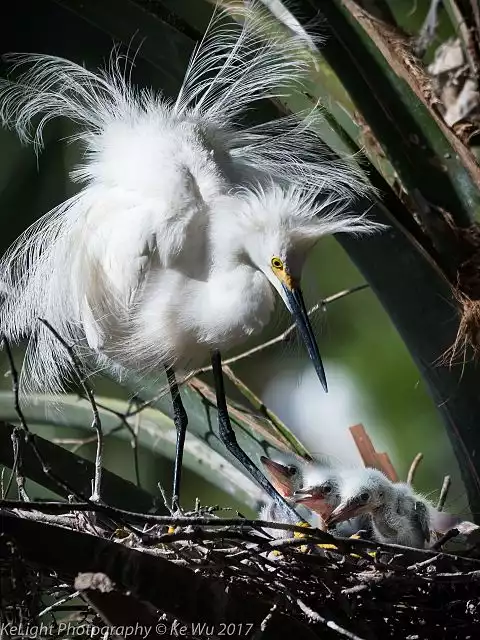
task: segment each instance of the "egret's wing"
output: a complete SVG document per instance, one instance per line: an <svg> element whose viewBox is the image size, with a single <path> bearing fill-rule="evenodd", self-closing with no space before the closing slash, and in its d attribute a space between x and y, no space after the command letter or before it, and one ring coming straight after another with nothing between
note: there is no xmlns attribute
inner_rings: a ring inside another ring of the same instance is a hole
<svg viewBox="0 0 480 640"><path fill-rule="evenodd" d="M107 336L121 329L121 320L133 310L137 296L152 269L166 268L191 248L187 245L192 241L191 225L198 225L198 218L204 216L203 201L189 171L177 171L175 183L155 198L110 186L88 185L76 196L42 218L19 238L0 264L0 277L9 293L2 309L0 330L13 341L31 335L23 375L26 390L58 390L63 387L62 378L71 376L71 366L65 350L43 325L38 322L39 318L46 318L67 342L93 349L100 349Z"/></svg>
<svg viewBox="0 0 480 640"><path fill-rule="evenodd" d="M76 274L76 281L87 280L85 290L76 295L82 302L82 319L90 348L98 348L102 345L99 339L102 329L95 331L92 326L92 319L96 318L96 324L100 327L105 323L109 325L115 316L120 318L131 313L152 269L159 271L170 268L183 258L197 262L197 269L201 269L199 247L205 246L201 232L204 228L205 206L196 181L190 171L184 167L178 167L172 172L170 183L154 198L149 197L143 198L141 193L128 194L122 190L105 193L104 199L88 212L86 229L81 229L88 242L83 251L84 259L80 261L81 271Z"/></svg>

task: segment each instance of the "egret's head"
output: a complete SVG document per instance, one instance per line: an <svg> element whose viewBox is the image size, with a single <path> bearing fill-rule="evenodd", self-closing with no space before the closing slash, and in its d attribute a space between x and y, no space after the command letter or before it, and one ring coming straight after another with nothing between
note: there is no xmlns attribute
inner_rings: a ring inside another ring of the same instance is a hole
<svg viewBox="0 0 480 640"><path fill-rule="evenodd" d="M340 492L340 482L338 474L332 469L325 467L313 468L305 477L306 482L302 487L295 492L294 497L295 503L303 505L319 515L326 520L341 501Z"/></svg>
<svg viewBox="0 0 480 640"><path fill-rule="evenodd" d="M297 488L301 486L302 482L302 478L301 465L300 461L292 460L292 462L286 461L279 462L263 456L260 459L270 481L274 487L282 497L289 499L293 496Z"/></svg>
<svg viewBox="0 0 480 640"><path fill-rule="evenodd" d="M359 515L367 513L373 514L378 510L384 508L391 500L394 493L394 486L383 473L375 469L367 468L344 472L341 478L340 503L332 512L326 522L329 526L352 518Z"/></svg>
<svg viewBox="0 0 480 640"><path fill-rule="evenodd" d="M276 184L271 184L266 187L246 188L235 196L240 238L243 250L254 265L262 271L277 291L294 318L302 338L322 384L327 392L326 377L312 328L310 323L300 287L303 266L308 253L322 236L340 232L361 233L372 232L381 226L366 219L364 215L349 215L345 212L351 200L334 193L306 192L296 187L285 188Z"/></svg>

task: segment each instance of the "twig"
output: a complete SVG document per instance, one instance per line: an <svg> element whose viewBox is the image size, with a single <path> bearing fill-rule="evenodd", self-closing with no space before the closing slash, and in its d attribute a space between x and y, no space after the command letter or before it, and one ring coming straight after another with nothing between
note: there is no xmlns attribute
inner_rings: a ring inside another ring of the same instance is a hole
<svg viewBox="0 0 480 640"><path fill-rule="evenodd" d="M160 482L159 483L158 481L157 486L161 494L166 510L173 516L174 512L168 499L165 491L162 486Z"/></svg>
<svg viewBox="0 0 480 640"><path fill-rule="evenodd" d="M142 532L133 529L124 521L128 520L141 524L161 525L175 527L199 526L204 527L229 527L236 526L241 530L247 528L264 528L290 531L302 534L306 537L295 538L293 544L302 543L306 545L319 543L336 545L335 553L349 555L363 549L378 549L393 553L404 553L411 552L426 557L437 554L428 549L420 550L415 548L394 544L388 544L360 539L348 538L337 538L326 532L314 527L307 528L299 525L261 520L252 520L233 518L183 517L174 517L132 512L114 507L89 501L77 503L70 503L50 501L40 502L27 502L8 500L0 500L0 509L17 509L21 511L35 511L50 513L66 513L78 511L100 512L112 518L116 518L127 528L137 536L142 538ZM442 555L459 560L457 556L445 553ZM374 563L374 559L366 554L365 558ZM469 559L470 563L480 563L480 560ZM284 540L280 540L276 545L279 549ZM395 565L388 565L390 570L395 570ZM163 534L171 537L177 534ZM271 545L273 541L265 540Z"/></svg>
<svg viewBox="0 0 480 640"><path fill-rule="evenodd" d="M455 32L456 32L462 42L464 54L470 68L470 74L472 78L478 82L479 66L479 61L475 49L475 40L472 31L469 27L461 9L455 0L443 0L444 7L447 12Z"/></svg>
<svg viewBox="0 0 480 640"><path fill-rule="evenodd" d="M432 551L433 550L439 550L450 540L459 535L459 530L455 528L453 528L448 531L431 546Z"/></svg>
<svg viewBox="0 0 480 640"><path fill-rule="evenodd" d="M423 453L419 452L415 457L412 462L409 469L407 476L407 483L411 485L413 484L414 478L418 467L420 463L423 459Z"/></svg>
<svg viewBox="0 0 480 640"><path fill-rule="evenodd" d="M133 450L134 460L134 468L136 483L139 488L141 486L139 470L138 447L138 413L131 413L132 408L136 402L136 398L134 397L129 400L125 413L122 413L106 405L96 401L96 405L97 407L114 415L122 422L121 426L125 427L130 433L132 437L131 444ZM137 418L135 427L132 427L128 421L129 416ZM104 434L105 438L114 433L114 428L107 433ZM83 394L79 394L81 398L88 400L88 398Z"/></svg>
<svg viewBox="0 0 480 640"><path fill-rule="evenodd" d="M7 493L9 491L13 474L15 474L18 491L20 499L25 501L29 501L28 495L25 489L25 477L23 474L22 459L21 448L25 440L20 438L20 432L25 433L24 428L16 426L13 430L11 436L14 459L12 473L10 477L8 486L7 487Z"/></svg>
<svg viewBox="0 0 480 640"><path fill-rule="evenodd" d="M451 479L449 475L444 477L444 478L439 498L437 504L436 508L438 511L442 511L445 505L445 504L451 484Z"/></svg>
<svg viewBox="0 0 480 640"><path fill-rule="evenodd" d="M334 631L339 634L351 640L364 640L359 636L347 630L340 626L332 620L328 620L322 616L305 604L299 597L296 601L297 604L302 611L310 620L321 623Z"/></svg>
<svg viewBox="0 0 480 640"><path fill-rule="evenodd" d="M20 438L19 440L18 426L13 431L11 436L13 451L13 463L11 472L5 493L6 496L10 490L14 476L16 480L19 494L22 499L29 500L25 490L25 479L22 477L20 468L21 464ZM18 374L9 342L5 337L2 337L2 343L6 353L9 364L12 381L12 388L14 399L14 408L24 434L28 434L29 430L20 404L19 395L19 383Z"/></svg>
<svg viewBox="0 0 480 640"><path fill-rule="evenodd" d="M21 501L7 500L0 500L0 508L24 510L28 511L35 510L41 512L61 514L63 513L88 511L104 513L112 518L128 518L138 523L145 524L153 524L176 527L187 526L208 526L219 527L238 526L242 528L266 528L284 530L305 534L304 545L316 540L322 543L335 544L341 552L344 548L348 552L360 542L364 542L368 548L379 544L352 539L339 539L326 532L316 528L286 523L252 519L226 518L171 516L138 513L103 504L94 503L89 500L81 502L69 503L54 501L31 502L25 503ZM135 531L135 535L139 535L139 531Z"/></svg>
<svg viewBox="0 0 480 640"><path fill-rule="evenodd" d="M269 622L272 618L274 614L278 607L278 603L274 603L271 607L268 613L265 617L260 624L259 628L257 629L252 637L252 640L261 640L263 634L266 629Z"/></svg>
<svg viewBox="0 0 480 640"><path fill-rule="evenodd" d="M20 406L19 395L18 374L9 345L3 336L3 343L6 348L7 357L9 361L13 383L15 408L25 434L25 440L31 447L41 467L44 474L48 477L67 494L71 494L78 500L90 505L90 510L94 511L96 510L91 508L98 504L98 501L92 500L75 490L70 484L53 472L50 466L46 464L38 448L35 435L29 429ZM67 350L76 363L76 356L64 341L46 321L41 321L46 324ZM83 382L83 387L88 397L92 399L92 409L94 412L94 422L98 411L91 390ZM125 523L125 527L137 534L138 532ZM39 504L21 502L24 506L28 504Z"/></svg>
<svg viewBox="0 0 480 640"><path fill-rule="evenodd" d="M71 593L55 602L41 611L37 614L39 618L52 611L52 610L57 608L70 600L74 599L74 598L79 596L80 592L76 591Z"/></svg>
<svg viewBox="0 0 480 640"><path fill-rule="evenodd" d="M471 9L476 27L477 32L476 37L477 35L477 41L480 41L480 7L478 3L478 0L470 0Z"/></svg>
<svg viewBox="0 0 480 640"><path fill-rule="evenodd" d="M429 9L414 46L415 54L420 57L422 56L435 37L438 24L438 11L442 0L432 0Z"/></svg>
<svg viewBox="0 0 480 640"><path fill-rule="evenodd" d="M64 348L69 356L75 373L83 390L91 405L93 415L92 428L96 429L97 437L97 448L95 462L95 473L91 498L92 502L99 502L101 498L102 464L103 448L103 436L100 417L97 405L92 391L82 374L82 366L72 346L68 344L46 319L39 318L39 320L54 336Z"/></svg>
<svg viewBox="0 0 480 640"><path fill-rule="evenodd" d="M387 452L377 452L376 456L378 468L393 482L399 482L399 477Z"/></svg>
<svg viewBox="0 0 480 640"><path fill-rule="evenodd" d="M14 405L15 411L19 419L20 424L23 429L28 432L28 428L19 400L19 384L18 373L14 361L12 352L8 341L3 335L2 340L10 367L10 372L12 379L12 387L14 398Z"/></svg>

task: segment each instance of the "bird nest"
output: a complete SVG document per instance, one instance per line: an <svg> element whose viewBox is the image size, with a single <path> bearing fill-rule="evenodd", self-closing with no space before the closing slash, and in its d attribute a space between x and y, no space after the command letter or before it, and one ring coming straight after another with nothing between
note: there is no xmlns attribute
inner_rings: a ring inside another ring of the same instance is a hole
<svg viewBox="0 0 480 640"><path fill-rule="evenodd" d="M214 509L198 509L182 516L151 516L127 513L104 505L52 503L20 503L1 512L0 569L4 630L9 637L37 636L168 637L204 638L225 636L251 638L323 638L476 638L480 619L480 559L431 550L410 549L355 539L337 539L318 529L270 523L269 527L291 531L290 538L272 539L264 532L264 522L220 517Z"/></svg>

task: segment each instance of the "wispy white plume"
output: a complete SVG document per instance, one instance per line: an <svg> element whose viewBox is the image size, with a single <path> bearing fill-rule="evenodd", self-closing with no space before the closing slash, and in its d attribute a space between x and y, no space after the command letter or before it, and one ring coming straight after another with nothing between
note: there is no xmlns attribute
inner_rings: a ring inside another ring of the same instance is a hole
<svg viewBox="0 0 480 640"><path fill-rule="evenodd" d="M19 238L0 263L0 279L7 293L0 312L0 331L13 341L30 336L22 378L23 389L60 390L71 372L67 353L37 318L44 318L96 368L130 366L142 371L179 359L179 343L190 353L194 342L208 349L214 342L213 331L174 305L174 313L164 301L183 288L192 301L195 295L172 275L182 254L195 261L194 276L205 283L213 262L208 231L213 222L216 203L225 196L242 199L250 188L251 202L262 200L257 216L274 206L286 216L292 229L323 224L322 233L373 231L377 227L363 217L345 215L353 198L368 192L367 181L354 161L334 158L314 131L322 117L318 108L301 118L290 116L256 126L247 126L243 120L246 111L258 100L285 95L301 86L310 64L302 38L284 36L255 0L244 9L240 25L217 10L203 39L193 55L176 101L167 101L161 94L131 85L122 57L115 49L107 69L94 73L68 60L46 55L14 54L10 58L17 72L25 69L16 82L0 81L0 122L16 130L21 140L41 149L43 129L50 120L63 115L78 125L77 139L85 147L84 162L72 171L72 178L84 184L80 192L41 218ZM191 245L193 232L204 241L204 248ZM239 332L250 332L249 325L236 320ZM227 342L228 331L222 329L221 338ZM191 364L185 355L182 365Z"/></svg>

